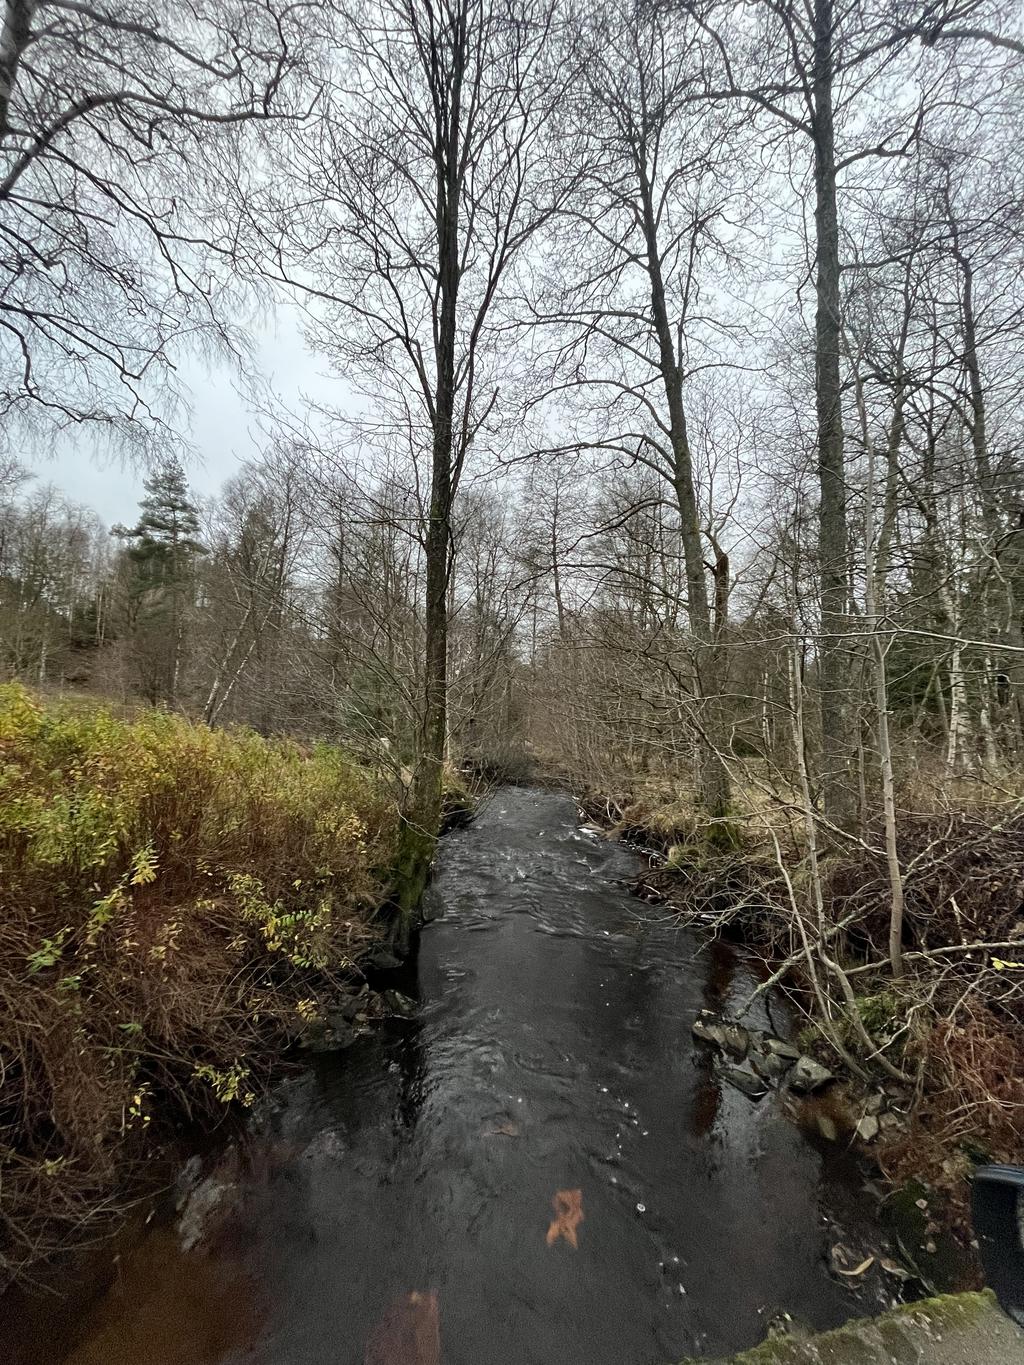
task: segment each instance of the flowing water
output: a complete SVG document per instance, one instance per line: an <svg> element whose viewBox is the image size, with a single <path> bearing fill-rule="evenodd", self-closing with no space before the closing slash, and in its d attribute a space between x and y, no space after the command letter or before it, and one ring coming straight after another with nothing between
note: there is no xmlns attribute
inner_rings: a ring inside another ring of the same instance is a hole
<svg viewBox="0 0 1024 1365"><path fill-rule="evenodd" d="M280 1090L274 1107L197 1188L181 1225L154 1230L120 1261L113 1288L78 1324L68 1365L365 1365L661 1365L686 1355L726 1353L760 1341L772 1316L784 1310L818 1328L872 1309L827 1270L829 1247L871 1221L866 1199L839 1152L804 1137L769 1098L758 1105L715 1079L707 1051L690 1037L695 1012L744 998L756 981L739 950L702 941L629 896L624 883L637 871L633 853L580 828L569 797L506 788L491 801L473 826L446 839L414 968L421 1006L415 1019L318 1062Z"/></svg>

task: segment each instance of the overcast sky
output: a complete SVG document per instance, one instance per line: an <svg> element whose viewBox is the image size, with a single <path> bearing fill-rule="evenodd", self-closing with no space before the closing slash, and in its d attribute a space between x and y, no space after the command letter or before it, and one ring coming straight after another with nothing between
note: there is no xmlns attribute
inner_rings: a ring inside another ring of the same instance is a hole
<svg viewBox="0 0 1024 1365"><path fill-rule="evenodd" d="M237 392L230 369L226 365L211 369L198 363L186 363L181 368L192 394L191 441L197 453L186 469L191 485L200 498L214 495L244 460L257 453L262 434L243 397ZM67 447L50 456L36 449L22 458L41 482L53 483L74 501L93 508L105 523L131 523L137 516L145 471L132 469L117 459L98 460L73 448L70 440ZM303 396L344 403L345 384L328 374L323 358L308 352L294 315L283 309L266 324L258 348L258 361L264 375L289 408L300 409Z"/></svg>

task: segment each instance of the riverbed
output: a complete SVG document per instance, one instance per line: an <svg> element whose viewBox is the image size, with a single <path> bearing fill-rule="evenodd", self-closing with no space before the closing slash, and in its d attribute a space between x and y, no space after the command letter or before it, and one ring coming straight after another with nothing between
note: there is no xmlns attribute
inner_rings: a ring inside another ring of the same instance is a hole
<svg viewBox="0 0 1024 1365"><path fill-rule="evenodd" d="M73 1326L66 1346L39 1357L72 1365L377 1365L661 1365L684 1356L726 1354L758 1342L779 1313L820 1329L877 1309L879 1300L829 1271L831 1247L869 1237L875 1210L851 1154L799 1131L771 1097L758 1103L717 1080L709 1052L689 1032L697 1010L727 1008L748 996L758 978L740 948L706 941L627 892L638 862L629 849L582 827L571 797L524 789L501 789L472 825L447 838L426 905L429 918L403 983L419 1000L414 1017L316 1062L282 1086L245 1137L202 1166L179 1221L153 1228L119 1259L111 1289ZM783 1005L777 1002L754 1023L785 1030Z"/></svg>

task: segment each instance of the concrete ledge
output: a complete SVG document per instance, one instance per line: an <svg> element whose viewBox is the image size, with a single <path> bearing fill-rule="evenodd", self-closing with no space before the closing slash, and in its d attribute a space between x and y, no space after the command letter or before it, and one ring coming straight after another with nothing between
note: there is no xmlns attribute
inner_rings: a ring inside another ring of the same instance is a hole
<svg viewBox="0 0 1024 1365"><path fill-rule="evenodd" d="M1017 1365L1024 1365L1024 1332L1002 1313L990 1291L936 1297L900 1307L874 1319L853 1320L837 1330L804 1339L777 1337L717 1365ZM716 1362L689 1360L679 1365L716 1365Z"/></svg>

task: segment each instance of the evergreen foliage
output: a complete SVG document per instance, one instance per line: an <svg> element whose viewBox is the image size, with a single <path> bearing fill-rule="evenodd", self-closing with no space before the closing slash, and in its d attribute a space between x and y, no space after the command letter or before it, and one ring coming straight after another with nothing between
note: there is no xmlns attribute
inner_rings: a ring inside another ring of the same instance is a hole
<svg viewBox="0 0 1024 1365"><path fill-rule="evenodd" d="M199 515L178 457L169 456L145 482L138 523L132 528L115 527L113 533L128 542L127 556L131 566L130 591L133 630L142 691L153 702L175 703L177 696L184 641L185 611L194 599L196 559L207 552L200 538Z"/></svg>

